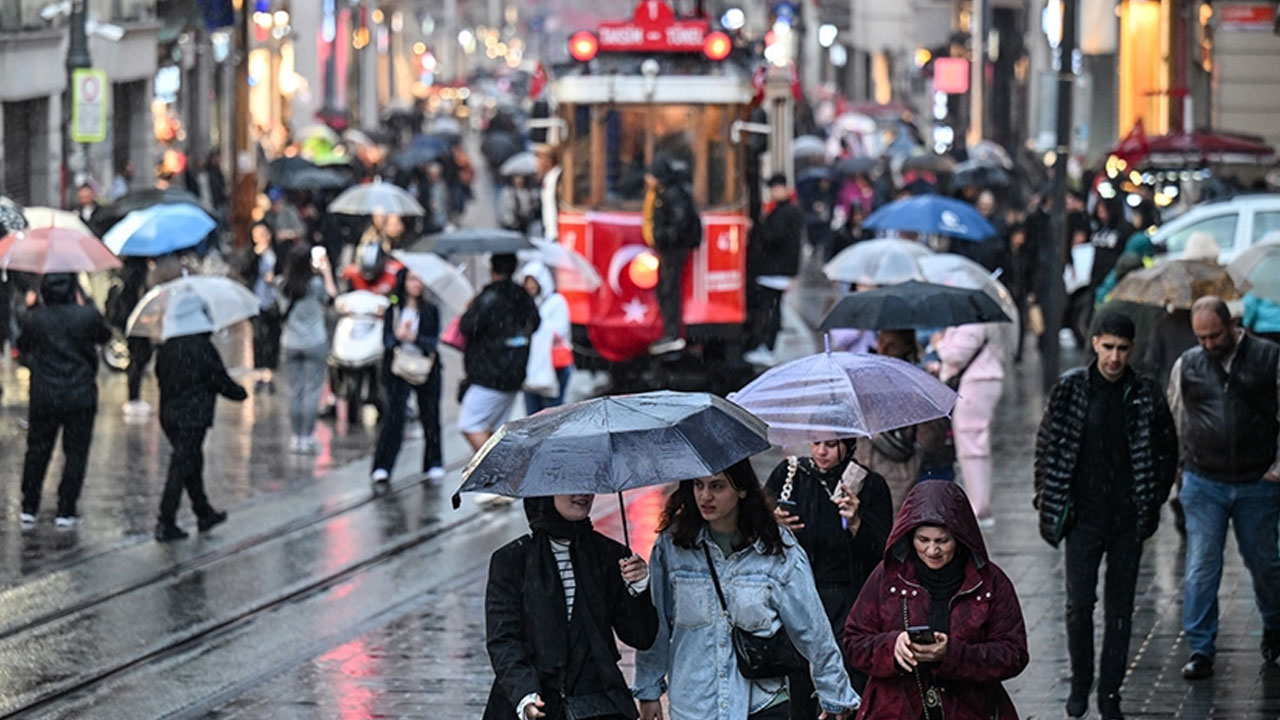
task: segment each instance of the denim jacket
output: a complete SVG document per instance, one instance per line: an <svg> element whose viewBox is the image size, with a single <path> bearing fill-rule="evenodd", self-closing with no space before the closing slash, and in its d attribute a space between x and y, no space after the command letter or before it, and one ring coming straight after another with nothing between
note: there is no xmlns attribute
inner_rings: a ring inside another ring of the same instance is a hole
<svg viewBox="0 0 1280 720"><path fill-rule="evenodd" d="M814 585L808 559L789 531L781 527L786 552L782 555L766 555L761 542L725 556L704 527L699 538L700 545L692 549L676 547L669 532L661 533L650 557L650 587L659 619L658 635L651 649L637 653L635 696L641 700L656 700L667 691L671 720L742 720L765 707L781 688L776 680L750 681L739 673L730 639L731 625L720 606L701 545L709 547L734 623L755 635L768 636L784 626L796 647L811 663L814 682L823 710L834 713L859 706L859 698L850 683L826 615Z"/></svg>

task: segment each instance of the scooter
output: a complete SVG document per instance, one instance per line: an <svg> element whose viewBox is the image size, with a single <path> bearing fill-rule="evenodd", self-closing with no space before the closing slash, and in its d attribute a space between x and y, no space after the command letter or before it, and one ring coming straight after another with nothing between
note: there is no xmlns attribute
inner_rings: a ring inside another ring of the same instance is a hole
<svg viewBox="0 0 1280 720"><path fill-rule="evenodd" d="M333 304L339 317L334 330L328 362L331 370L331 381L335 396L346 399L348 423L358 419L361 409L366 402L373 403L381 413L381 403L378 381L379 368L384 354L383 339L383 317L391 304L386 297L369 291L359 290L339 295Z"/></svg>

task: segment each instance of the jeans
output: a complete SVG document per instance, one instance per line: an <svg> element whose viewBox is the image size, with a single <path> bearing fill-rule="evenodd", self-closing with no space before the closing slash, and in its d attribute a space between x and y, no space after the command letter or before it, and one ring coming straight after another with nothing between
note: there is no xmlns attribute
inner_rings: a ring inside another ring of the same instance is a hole
<svg viewBox="0 0 1280 720"><path fill-rule="evenodd" d="M1280 517L1280 483L1271 483L1264 478L1250 483L1232 484L1215 481L1194 472L1183 470L1183 486L1179 494L1186 518L1187 559L1185 572L1183 625L1191 652L1212 659L1215 655L1215 640L1218 627L1218 594L1223 568L1223 554L1228 521L1233 524L1240 553L1252 577L1255 600L1267 630L1280 629L1280 551L1277 546Z"/></svg>
<svg viewBox="0 0 1280 720"><path fill-rule="evenodd" d="M30 413L22 481L22 511L34 515L39 509L44 479L59 431L62 430L62 445L65 459L59 491L58 517L73 517L77 515L76 506L85 478L96 409L92 408L62 413Z"/></svg>
<svg viewBox="0 0 1280 720"><path fill-rule="evenodd" d="M198 518L204 518L215 512L204 493L203 476L203 444L208 428L161 426L173 447L167 477L160 504L159 515L160 524L174 525L182 491L185 489L191 501L193 511Z"/></svg>
<svg viewBox="0 0 1280 720"><path fill-rule="evenodd" d="M373 463L373 470L392 471L402 444L407 412L408 397L411 391L416 393L418 404L418 414L424 435L424 448L423 471L443 466L440 423L441 373L438 363L424 384L415 387L388 371L383 373L387 399L386 410L382 417Z"/></svg>
<svg viewBox="0 0 1280 720"><path fill-rule="evenodd" d="M661 253L656 290L656 294L663 323L663 337L670 338L680 337L682 333L682 317L683 281L685 270L691 251L687 249L669 250Z"/></svg>
<svg viewBox="0 0 1280 720"><path fill-rule="evenodd" d="M1073 687L1086 688L1091 687L1094 676L1094 614L1099 566L1105 553L1107 560L1104 595L1104 630L1099 672L1098 695L1103 697L1119 691L1127 665L1136 584L1143 542L1134 529L1117 535L1084 523L1075 526L1066 537L1065 557L1067 605L1066 610L1067 642L1071 665Z"/></svg>
<svg viewBox="0 0 1280 720"><path fill-rule="evenodd" d="M789 720L790 716L790 702L784 702L748 716L748 720Z"/></svg>
<svg viewBox="0 0 1280 720"><path fill-rule="evenodd" d="M152 342L148 338L130 336L126 342L130 361L127 370L127 388L129 401L136 401L140 399L141 384L146 368L152 357L154 349Z"/></svg>
<svg viewBox="0 0 1280 720"><path fill-rule="evenodd" d="M556 370L559 387L559 392L557 396L551 397L525 391L523 395L527 415L532 415L542 410L563 405L569 379L574 368L570 365Z"/></svg>
<svg viewBox="0 0 1280 720"><path fill-rule="evenodd" d="M318 412L318 404L326 373L327 348L323 345L308 349L286 349L284 358L286 373L290 387L290 420L293 436L310 436L313 432Z"/></svg>
<svg viewBox="0 0 1280 720"><path fill-rule="evenodd" d="M750 329L748 345L752 348L763 345L772 351L775 346L777 336L781 329L782 304L783 292L772 288L762 286L753 278L749 278L747 293Z"/></svg>

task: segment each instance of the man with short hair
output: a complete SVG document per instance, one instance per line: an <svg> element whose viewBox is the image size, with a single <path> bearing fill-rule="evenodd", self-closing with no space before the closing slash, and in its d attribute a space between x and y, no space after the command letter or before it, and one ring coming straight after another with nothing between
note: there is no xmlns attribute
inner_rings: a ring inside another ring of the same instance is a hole
<svg viewBox="0 0 1280 720"><path fill-rule="evenodd" d="M646 176L646 192L642 214L642 237L654 249L660 260L655 291L663 323L662 336L650 346L650 354L676 353L684 349L686 342L683 336L683 292L685 271L690 255L702 242L703 230L690 185L691 175L689 164L683 160L663 154L656 157Z"/></svg>
<svg viewBox="0 0 1280 720"><path fill-rule="evenodd" d="M769 198L773 205L750 239L747 250L747 294L749 337L755 347L743 355L745 360L753 364L770 366L776 363L773 352L780 329L783 294L791 279L799 274L801 254L805 231L804 212L792 200L790 187L784 174L778 173L767 180Z"/></svg>
<svg viewBox="0 0 1280 720"><path fill-rule="evenodd" d="M1097 358L1086 367L1065 372L1053 390L1039 429L1035 458L1035 506L1039 511L1041 536L1055 548L1065 538L1067 642L1073 679L1066 709L1067 718L1084 718L1094 677L1094 610L1099 566L1105 553L1107 566L1104 597L1105 626L1098 678L1098 708L1103 720L1122 720L1119 691L1127 665L1135 591L1143 542L1157 530L1161 503L1167 498L1176 472L1177 440L1173 420L1157 383L1128 366L1136 327L1126 314L1109 313L1101 317L1091 342Z"/></svg>
<svg viewBox="0 0 1280 720"><path fill-rule="evenodd" d="M1280 656L1280 550L1277 545L1280 516L1280 397L1280 347L1235 328L1225 301L1208 295L1192 305L1191 323L1199 345L1184 352L1172 368L1167 396L1180 432L1184 481L1179 496L1185 513L1187 549L1184 586L1183 623L1191 654L1181 671L1189 681L1212 676L1218 621L1218 593L1223 567L1223 554L1228 522L1234 525L1238 549L1252 577L1255 598L1264 626L1260 649L1264 659L1273 664Z"/></svg>

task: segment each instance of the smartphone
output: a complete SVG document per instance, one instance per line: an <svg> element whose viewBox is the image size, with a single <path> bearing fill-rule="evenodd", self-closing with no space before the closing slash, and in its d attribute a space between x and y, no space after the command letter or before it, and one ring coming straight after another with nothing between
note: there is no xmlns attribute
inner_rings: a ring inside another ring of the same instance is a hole
<svg viewBox="0 0 1280 720"><path fill-rule="evenodd" d="M779 500L777 503L777 507L793 516L798 516L798 506L794 501L788 500Z"/></svg>
<svg viewBox="0 0 1280 720"><path fill-rule="evenodd" d="M318 267L321 263L326 255L326 249L322 246L315 246L311 248L311 261L313 265Z"/></svg>
<svg viewBox="0 0 1280 720"><path fill-rule="evenodd" d="M907 628L908 637L910 642L917 645L931 645L936 643L934 632L930 626L912 626Z"/></svg>

